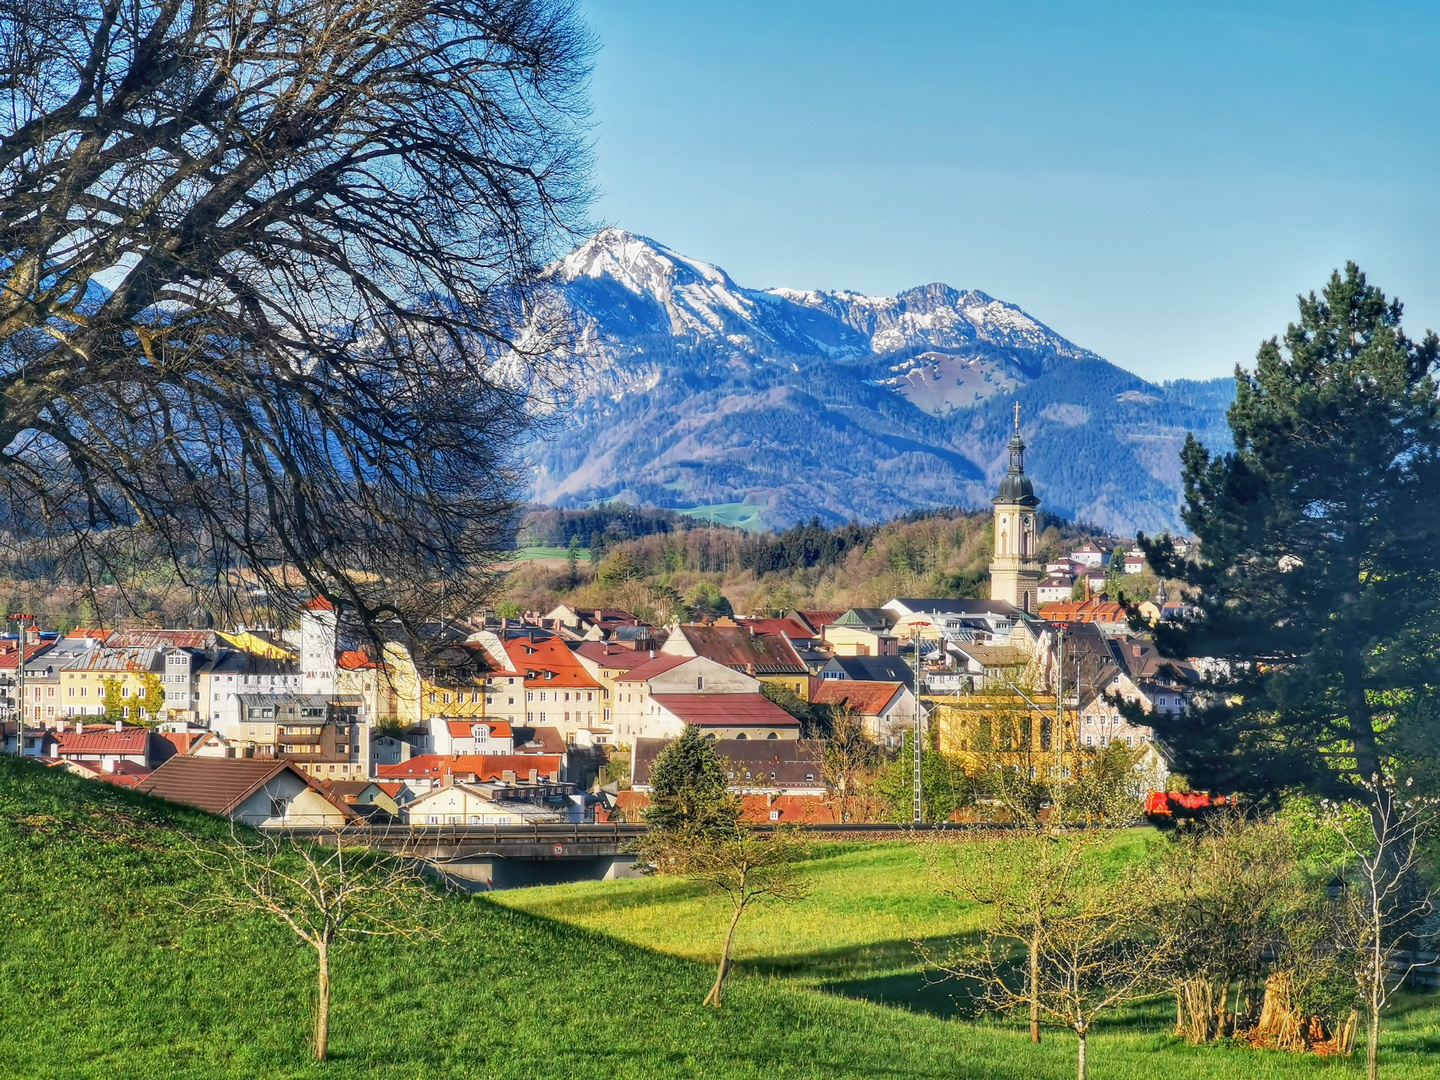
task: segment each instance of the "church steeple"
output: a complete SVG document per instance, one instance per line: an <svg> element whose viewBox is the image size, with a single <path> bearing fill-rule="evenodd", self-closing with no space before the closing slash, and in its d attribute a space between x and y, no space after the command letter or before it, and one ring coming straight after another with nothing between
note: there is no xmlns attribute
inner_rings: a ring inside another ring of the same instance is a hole
<svg viewBox="0 0 1440 1080"><path fill-rule="evenodd" d="M1009 468L992 500L994 507L994 556L990 568L992 599L1003 600L1031 614L1038 610L1038 588L1041 577L1038 553L1036 510L1040 502L1024 469L1024 452L1026 448L1019 425L1021 407L1017 401L1015 405L1015 429L1009 444Z"/></svg>

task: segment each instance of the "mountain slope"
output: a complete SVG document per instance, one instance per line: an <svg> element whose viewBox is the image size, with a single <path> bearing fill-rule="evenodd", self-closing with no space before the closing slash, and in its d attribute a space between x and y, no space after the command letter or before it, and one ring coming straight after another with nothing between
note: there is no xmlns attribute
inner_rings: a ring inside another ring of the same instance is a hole
<svg viewBox="0 0 1440 1080"><path fill-rule="evenodd" d="M612 498L675 508L743 502L762 507L766 522L780 527L818 514L825 521L884 519L920 506L985 504L1005 466L1004 451L1018 400L1037 490L1048 509L1123 533L1174 527L1179 519L1178 450L1188 429L1217 446L1227 438L1214 393L1173 393L1133 376L1063 338L1018 308L981 293L932 283L894 296L740 287L725 271L633 234L607 229L546 270L550 290L578 330L573 404L550 436L533 447L534 499L563 507Z"/></svg>

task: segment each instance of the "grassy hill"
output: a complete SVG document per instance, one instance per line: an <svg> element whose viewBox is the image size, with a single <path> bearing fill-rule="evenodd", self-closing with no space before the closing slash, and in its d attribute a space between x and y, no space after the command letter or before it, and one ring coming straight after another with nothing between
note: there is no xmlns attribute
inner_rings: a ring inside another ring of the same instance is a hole
<svg viewBox="0 0 1440 1080"><path fill-rule="evenodd" d="M925 888L912 853L899 847L830 849L817 864L818 899L784 917L807 931L792 938L787 969L762 970L759 954L783 942L755 923L749 960L720 1013L699 1007L711 975L707 967L677 955L674 939L646 930L667 909L672 923L694 921L696 942L714 911L673 883L652 881L571 886L492 899L457 896L445 901L450 919L443 945L419 945L383 940L346 947L338 956L332 1061L316 1066L307 1057L312 962L287 933L257 919L218 920L186 911L201 884L185 851L185 834L222 839L228 830L217 820L6 757L0 763L0 1069L5 1077L80 1078L532 1078L855 1078L906 1077L1013 1080L1073 1076L1070 1044L1058 1035L1036 1050L1015 1029L945 1019L922 1001L904 1010L833 992L822 969L832 959L947 926L950 916ZM1095 1076L1123 1078L1183 1075L1278 1077L1359 1075L1358 1061L1327 1063L1224 1049L1188 1050L1163 1034L1165 1009L1158 1007L1129 1017L1094 1040ZM1389 1076L1440 1076L1431 1056L1440 1045L1440 1010L1427 998L1398 1017L1384 1065ZM624 939L575 924L587 920L617 931L635 915ZM851 964L849 976L864 976L864 959Z"/></svg>

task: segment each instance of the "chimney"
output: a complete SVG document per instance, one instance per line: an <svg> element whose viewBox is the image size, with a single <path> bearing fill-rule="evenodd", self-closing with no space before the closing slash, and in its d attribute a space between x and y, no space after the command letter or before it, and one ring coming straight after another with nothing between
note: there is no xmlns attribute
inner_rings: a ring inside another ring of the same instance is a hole
<svg viewBox="0 0 1440 1080"><path fill-rule="evenodd" d="M56 726L56 731L60 733L65 733L67 730L67 721L63 719L57 721Z"/></svg>
<svg viewBox="0 0 1440 1080"><path fill-rule="evenodd" d="M501 776L502 781L506 784L514 784L516 780L516 775L514 770L503 770Z"/></svg>
<svg viewBox="0 0 1440 1080"><path fill-rule="evenodd" d="M76 734L84 734L84 725L83 721L77 721L76 726Z"/></svg>
<svg viewBox="0 0 1440 1080"><path fill-rule="evenodd" d="M115 759L107 757L107 758L102 759L102 771L109 773L115 773Z"/></svg>
<svg viewBox="0 0 1440 1080"><path fill-rule="evenodd" d="M528 776L529 783L536 784L539 782L539 772L537 768L530 768Z"/></svg>
<svg viewBox="0 0 1440 1080"><path fill-rule="evenodd" d="M656 652L653 648L649 650L649 658L653 660L656 656Z"/></svg>
<svg viewBox="0 0 1440 1080"><path fill-rule="evenodd" d="M118 732L123 731L124 728L123 721L119 719L114 721L114 730Z"/></svg>

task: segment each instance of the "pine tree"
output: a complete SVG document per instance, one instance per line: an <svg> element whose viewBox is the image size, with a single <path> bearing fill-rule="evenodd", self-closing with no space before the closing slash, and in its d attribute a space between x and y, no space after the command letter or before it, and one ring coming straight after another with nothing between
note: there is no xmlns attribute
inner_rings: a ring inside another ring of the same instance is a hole
<svg viewBox="0 0 1440 1080"><path fill-rule="evenodd" d="M663 748L652 765L650 803L645 813L645 823L654 830L710 830L734 824L739 812L738 804L729 793L724 770L712 743L706 740L695 725L687 725L682 735Z"/></svg>
<svg viewBox="0 0 1440 1080"><path fill-rule="evenodd" d="M1203 616L1186 624L1157 626L1156 639L1165 655L1215 658L1213 691L1185 716L1147 718L1174 755L1174 767L1197 787L1267 794L1300 787L1327 796L1367 798L1358 786L1393 765L1392 718L1397 707L1434 695L1440 676L1440 421L1434 377L1440 343L1432 332L1417 344L1401 330L1401 309L1349 263L1343 275L1335 272L1322 294L1299 298L1300 321L1261 346L1253 373L1237 367L1237 395L1228 415L1236 450L1214 458L1192 436L1184 447L1185 523L1201 541L1199 561L1177 558L1168 537L1140 543L1157 576L1182 580Z"/></svg>

